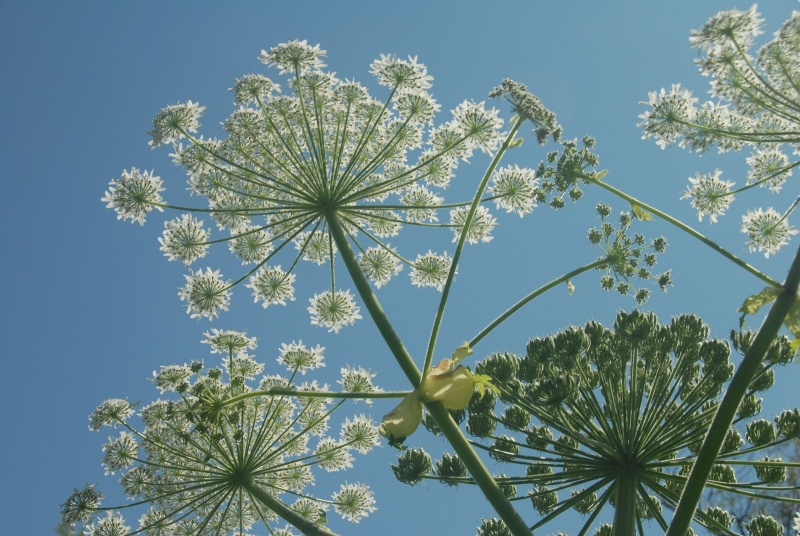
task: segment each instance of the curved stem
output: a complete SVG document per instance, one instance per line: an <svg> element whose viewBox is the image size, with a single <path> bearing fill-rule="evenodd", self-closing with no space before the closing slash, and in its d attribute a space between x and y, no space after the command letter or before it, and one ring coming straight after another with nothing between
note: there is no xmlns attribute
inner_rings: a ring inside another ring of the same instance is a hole
<svg viewBox="0 0 800 536"><path fill-rule="evenodd" d="M303 517L273 496L268 493L254 482L250 476L242 480L241 485L250 495L307 536L339 536L323 526L314 523Z"/></svg>
<svg viewBox="0 0 800 536"><path fill-rule="evenodd" d="M524 118L518 118L506 137L502 145L493 158L475 194L458 240L448 275L443 288L440 303L434 321L427 349L423 370L423 374L427 375L431 368L433 355L450 289L454 278L460 256L466 241L473 218L490 178L505 152L509 147L515 135L524 122Z"/></svg>
<svg viewBox="0 0 800 536"><path fill-rule="evenodd" d="M488 500L514 536L531 536L531 531L503 493L450 414L442 404L437 402L427 404L427 408L444 435L451 444ZM413 386L418 387L422 377L408 352L397 335L378 301L360 267L342 226L334 212L326 212L326 221L343 261L366 308L393 355Z"/></svg>
<svg viewBox="0 0 800 536"><path fill-rule="evenodd" d="M735 263L744 269L768 284L775 287L781 287L780 283L759 271L759 270L745 262L689 226L667 214L621 191L597 178L582 173L580 177L585 180L601 187L623 199L648 211L694 237Z"/></svg>
<svg viewBox="0 0 800 536"><path fill-rule="evenodd" d="M495 328L525 305L543 293L560 284L568 281L572 278L582 273L595 268L608 264L607 258L603 258L574 270L555 279L535 290L521 299L488 325L469 341L469 347L473 348L487 335Z"/></svg>
<svg viewBox="0 0 800 536"><path fill-rule="evenodd" d="M746 353L721 402L701 447L675 512L672 523L666 536L682 536L686 534L706 483L728 430L753 378L758 371L764 356L775 338L787 314L797 298L798 283L800 285L800 249L798 249L781 292L776 299L750 347Z"/></svg>

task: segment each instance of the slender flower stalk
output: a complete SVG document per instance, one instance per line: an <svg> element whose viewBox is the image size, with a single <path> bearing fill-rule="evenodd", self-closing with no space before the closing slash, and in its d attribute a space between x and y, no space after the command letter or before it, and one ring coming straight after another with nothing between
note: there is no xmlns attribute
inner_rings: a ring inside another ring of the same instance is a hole
<svg viewBox="0 0 800 536"><path fill-rule="evenodd" d="M590 175L583 175L582 178L587 181L593 183L621 198L629 202L631 206L636 207L660 218L688 234L722 255L761 280L772 286L779 287L780 283L776 281L741 259L691 227L666 213L638 199L633 197L603 181L602 177L598 177Z"/></svg>

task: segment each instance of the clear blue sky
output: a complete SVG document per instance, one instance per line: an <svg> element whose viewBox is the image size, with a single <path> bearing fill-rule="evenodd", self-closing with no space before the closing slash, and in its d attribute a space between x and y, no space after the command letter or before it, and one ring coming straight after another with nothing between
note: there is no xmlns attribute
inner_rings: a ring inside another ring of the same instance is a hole
<svg viewBox="0 0 800 536"><path fill-rule="evenodd" d="M307 268L297 302L284 309L262 311L243 288L235 292L231 311L212 323L190 320L176 296L184 269L163 259L156 240L163 226L158 219L143 227L120 222L100 201L108 181L132 166L155 171L173 192L183 191L184 172L172 165L166 147L152 152L147 144L151 118L162 106L191 99L207 106L203 134L221 135L219 124L233 109L228 89L239 75L266 70L256 57L262 49L299 37L328 50L328 69L374 88L368 65L381 53L418 56L434 77L433 94L447 111L466 98L480 100L506 76L524 83L556 112L568 138L593 135L608 181L694 225L775 278L783 280L793 247L770 259L746 252L738 221L749 202L741 201L719 225L697 224L692 208L678 200L689 176L721 167L727 179L742 182L745 155L697 156L644 141L636 125L648 92L680 81L704 98L707 82L696 71L687 35L720 9L750 7L718 0L661 2L406 1L274 2L75 2L0 0L0 151L3 157L3 252L0 268L5 285L2 313L4 387L0 391L5 420L0 438L3 534L48 534L58 521L58 506L76 486L96 482L107 493L118 487L98 465L107 433L89 432L87 416L100 401L113 396L148 402L158 395L147 379L158 366L207 356L200 336L211 327L246 330L261 341L256 355L271 366L281 343L297 339L325 346L331 383L344 363L360 364L380 373L376 381L388 390L407 387L368 319L335 335L309 325L304 302L324 284L325 274ZM558 214L542 206L526 220L500 213L492 244L469 247L462 261L440 340L441 357L480 329L520 295L598 256L585 241L596 201L607 201L618 211L627 207L603 193L588 189L584 200ZM473 534L481 518L492 515L476 488L449 489L434 482L412 488L396 483L389 467L397 452L385 446L359 462L348 480L366 480L376 492L378 511L358 525L345 524L332 514L332 528L347 534ZM737 305L764 285L709 250L657 222L639 229L650 237L665 235L671 242L659 268L673 268L674 287L648 304L665 321L679 312L698 311L722 338L738 323ZM592 319L610 323L618 309L631 309L635 302L600 292L595 273L575 280L575 296L556 288L476 347L477 359L497 350L523 352L527 339ZM430 289L415 289L403 275L378 294L410 350L420 361L439 295ZM768 401L766 415L796 404L797 367L785 367ZM798 3L774 0L760 6L771 34ZM545 153L530 138L513 158L534 167ZM460 171L458 180L473 185L488 161L480 156ZM444 444L421 430L409 440L439 454ZM392 407L388 401L372 406L377 420ZM535 512L524 504L522 514L533 523ZM442 232L441 248L450 243L450 232Z"/></svg>

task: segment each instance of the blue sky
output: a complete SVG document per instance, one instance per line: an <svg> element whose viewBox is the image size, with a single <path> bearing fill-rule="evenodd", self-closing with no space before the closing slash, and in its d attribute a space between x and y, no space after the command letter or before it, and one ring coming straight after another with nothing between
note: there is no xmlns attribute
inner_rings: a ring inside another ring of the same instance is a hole
<svg viewBox="0 0 800 536"><path fill-rule="evenodd" d="M256 355L272 367L281 343L297 340L325 346L330 383L346 362L372 368L384 389L407 387L368 319L335 335L309 325L305 300L325 285L325 274L305 267L299 299L286 309L263 311L243 288L235 291L231 311L212 323L190 320L176 295L184 269L163 259L157 241L163 225L158 217L142 228L118 221L100 200L110 180L132 166L157 172L172 192L184 191L184 173L171 164L168 148L152 151L147 144L152 116L165 105L192 99L207 107L202 133L221 136L219 124L233 109L229 88L235 78L251 71L277 77L256 59L261 50L290 39L306 39L328 51L328 69L375 89L368 65L382 53L418 56L434 77L433 94L446 112L465 99L480 100L506 76L524 83L557 115L567 138L593 135L609 182L696 227L780 281L790 262L791 247L767 260L746 250L738 221L750 201L740 201L718 225L698 224L692 208L678 199L690 176L720 167L727 179L742 182L745 154L696 156L677 149L661 150L635 127L648 93L681 81L703 99L708 84L694 68L687 35L720 9L750 6L719 1L636 2L423 1L391 2L57 2L4 0L0 2L0 107L4 194L2 275L6 283L2 316L4 385L0 398L6 410L0 464L5 491L0 513L7 534L47 534L58 521L58 506L75 487L94 482L111 497L116 485L98 465L107 433L87 430L87 415L109 396L148 401L158 396L148 378L159 366L209 356L199 340L210 327L246 330L261 341ZM597 257L584 236L595 223L593 205L604 200L620 211L624 204L589 187L584 199L558 213L542 206L524 220L502 213L491 244L467 248L447 311L437 356L467 340L522 294ZM346 534L398 534L417 533L470 534L491 511L475 488L450 489L433 482L410 488L395 481L389 467L397 452L385 446L358 462L348 480L366 480L375 490L379 510L356 526L336 521L331 527ZM721 338L738 324L737 306L764 285L720 256L656 221L638 229L649 237L666 236L671 244L658 267L672 268L675 284L667 294L655 293L648 305L665 323L672 314L696 310ZM475 348L478 359L494 351L524 352L526 340L592 319L611 323L617 310L633 308L634 301L601 292L595 273L576 279L573 297L561 287L537 300ZM405 344L420 363L439 296L430 289L415 289L403 275L378 293ZM766 415L796 404L797 367L783 369L767 400ZM760 6L771 34L798 3L775 0ZM512 157L520 165L535 166L546 153L531 137ZM458 173L467 193L479 179L489 160L477 156ZM408 441L440 453L445 445L421 430ZM390 402L375 404L370 411L377 420L392 407ZM452 235L444 230L430 247L448 247ZM532 523L537 517L527 504L521 512ZM220 252L209 264L228 262Z"/></svg>

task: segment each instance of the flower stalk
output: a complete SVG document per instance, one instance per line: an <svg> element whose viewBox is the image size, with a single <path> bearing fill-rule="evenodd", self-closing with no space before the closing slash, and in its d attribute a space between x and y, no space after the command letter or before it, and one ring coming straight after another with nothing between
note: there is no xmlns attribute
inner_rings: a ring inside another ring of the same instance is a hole
<svg viewBox="0 0 800 536"><path fill-rule="evenodd" d="M651 213L690 235L722 255L753 275L772 286L777 287L781 287L780 283L768 276L708 238L699 232L668 214L653 207L602 181L600 177L593 176L589 174L580 174L581 178L598 186L629 202L633 206L639 207Z"/></svg>
<svg viewBox="0 0 800 536"><path fill-rule="evenodd" d="M241 484L250 496L256 499L283 519L302 532L305 536L339 536L339 535L323 526L312 522L300 515L285 504L271 495L255 483L251 477L248 475L243 478Z"/></svg>
<svg viewBox="0 0 800 536"><path fill-rule="evenodd" d="M425 405L428 411L463 462L488 500L514 536L530 536L531 532L527 525L505 496L487 468L470 444L446 408L439 401ZM350 245L342 225L333 211L327 211L326 222L336 245L361 299L387 345L414 388L419 387L422 377L419 370L391 324L360 267L357 258Z"/></svg>

